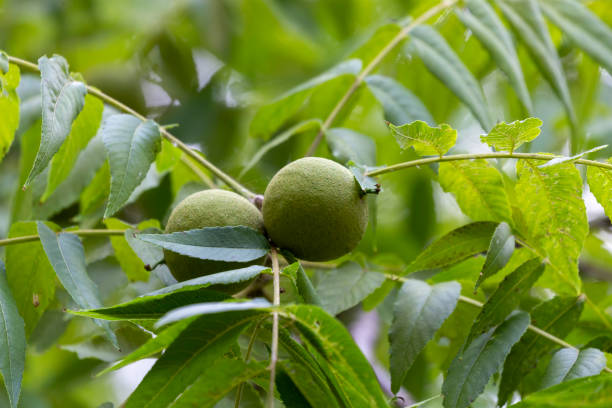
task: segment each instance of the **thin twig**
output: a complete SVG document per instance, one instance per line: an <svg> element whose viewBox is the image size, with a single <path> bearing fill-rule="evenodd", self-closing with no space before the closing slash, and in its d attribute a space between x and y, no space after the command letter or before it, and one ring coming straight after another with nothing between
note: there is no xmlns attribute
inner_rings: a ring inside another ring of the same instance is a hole
<svg viewBox="0 0 612 408"><path fill-rule="evenodd" d="M276 370L276 365L278 358L278 346L279 324L279 319L278 312L274 310L273 315L272 342L271 342L270 373L270 380L268 398L268 408L274 408L274 389ZM273 301L273 305L276 307L280 305L280 270L278 256L276 249L272 246L270 254L272 262L274 292Z"/></svg>
<svg viewBox="0 0 612 408"><path fill-rule="evenodd" d="M70 233L75 234L81 236L109 236L124 235L126 230L112 229L81 229L72 231L68 230L59 232ZM17 237L12 238L0 239L0 247L5 246L24 243L35 241L41 238L37 235L29 235L25 236Z"/></svg>
<svg viewBox="0 0 612 408"><path fill-rule="evenodd" d="M563 347L578 350L578 348L551 334L535 326L530 324L527 329ZM484 304L477 300L461 295L459 297L459 301L466 303L479 308L483 308ZM401 276L390 274L385 274L385 277L390 280L402 282L409 280L408 278ZM612 373L611 369L605 366L604 371Z"/></svg>
<svg viewBox="0 0 612 408"><path fill-rule="evenodd" d="M211 171L217 177L234 190L248 199L253 199L256 195L217 167L206 159L196 151L192 149L161 126L159 128L161 135L201 165ZM108 104L117 108L136 117L142 121L148 120L147 118L126 105L117 100L94 87L87 85L87 92L96 96ZM37 65L25 60L8 55L9 62L20 65L35 71L40 72L39 68ZM206 179L202 180L207 183Z"/></svg>
<svg viewBox="0 0 612 408"><path fill-rule="evenodd" d="M426 11L405 27L385 46L359 74L351 86L338 102L322 124L320 130L307 151L306 156L312 156L321 142L325 133L333 123L340 112L365 79L392 50L416 27L458 2L458 0L444 0Z"/></svg>
<svg viewBox="0 0 612 408"><path fill-rule="evenodd" d="M494 152L490 153L464 154L430 157L396 164L365 173L366 176L372 177L413 167L439 162L478 159L501 158L526 159L549 161L555 158L559 158L559 156L533 153L515 153ZM592 160L578 159L573 161L579 164L612 170L612 164Z"/></svg>

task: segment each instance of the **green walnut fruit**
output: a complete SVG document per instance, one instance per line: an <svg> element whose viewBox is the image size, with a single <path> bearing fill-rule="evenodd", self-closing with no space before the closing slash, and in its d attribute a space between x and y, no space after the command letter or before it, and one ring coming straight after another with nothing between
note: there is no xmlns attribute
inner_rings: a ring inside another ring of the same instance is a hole
<svg viewBox="0 0 612 408"><path fill-rule="evenodd" d="M275 244L290 251L299 258L310 261L324 261L337 258L353 250L361 239L366 229L368 218L367 200L362 195L356 180L350 171L336 162L322 158L310 157L297 160L283 167L271 180L265 191L262 211L265 225L268 235Z"/></svg>
<svg viewBox="0 0 612 408"><path fill-rule="evenodd" d="M169 233L209 227L230 226L246 226L263 232L263 219L260 211L246 199L236 193L217 189L211 189L198 192L190 195L180 202L172 212L167 223L165 232ZM255 260L249 263L205 260L186 256L164 249L166 263L175 278L179 281L192 279L201 276L244 267L255 264L262 264L262 259ZM241 289L231 284L231 290L236 291Z"/></svg>

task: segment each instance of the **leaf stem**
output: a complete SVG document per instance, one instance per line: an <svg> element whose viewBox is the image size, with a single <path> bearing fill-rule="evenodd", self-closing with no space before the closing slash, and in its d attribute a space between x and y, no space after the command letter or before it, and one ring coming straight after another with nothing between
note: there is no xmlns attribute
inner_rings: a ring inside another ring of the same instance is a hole
<svg viewBox="0 0 612 408"><path fill-rule="evenodd" d="M535 326L530 324L527 329L563 347L578 350L578 348L551 334ZM483 308L484 304L477 300L461 295L459 297L459 301L466 303L479 308ZM391 274L385 274L385 277L390 280L404 282L410 279L405 277ZM605 366L604 371L612 373L611 369Z"/></svg>
<svg viewBox="0 0 612 408"><path fill-rule="evenodd" d="M500 158L529 159L536 160L549 161L560 156L532 153L517 153L495 152L489 153L467 154L460 154L443 156L431 157L404 162L371 171L364 175L372 177L409 168L438 162L442 162L462 160ZM612 170L612 164L590 160L582 159L572 160L579 164Z"/></svg>
<svg viewBox="0 0 612 408"><path fill-rule="evenodd" d="M126 230L112 229L80 229L82 230L66 231L62 231L60 232L71 233L81 236L110 236L123 235ZM29 235L25 236L17 237L12 238L0 239L0 247L5 246L24 243L35 241L40 239L38 235Z"/></svg>
<svg viewBox="0 0 612 408"><path fill-rule="evenodd" d="M278 358L278 347L279 325L279 316L277 310L272 313L273 317L272 338L271 346L270 371L270 378L268 398L268 408L274 408L274 390L276 370L276 365ZM276 250L273 246L270 253L272 262L274 292L273 299L273 304L275 307L280 305L280 271L278 255Z"/></svg>
<svg viewBox="0 0 612 408"><path fill-rule="evenodd" d="M441 12L457 3L459 0L443 0L438 4L429 9L412 21L405 27L394 37L389 41L360 73L351 86L334 107L321 126L320 130L307 151L306 156L312 156L321 142L325 133L333 123L339 113L366 78L391 51L416 27Z"/></svg>
<svg viewBox="0 0 612 408"><path fill-rule="evenodd" d="M245 363L248 363L252 350L253 346L259 330L260 326L264 319L260 319L257 323L254 328L250 338L245 356ZM235 408L239 408L243 390L244 386L244 382L241 382L237 390L235 404Z"/></svg>
<svg viewBox="0 0 612 408"><path fill-rule="evenodd" d="M188 146L163 127L159 126L160 133L165 138L201 165L211 171L217 177L234 190L248 199L253 199L256 195L213 164L196 151ZM142 121L146 121L147 118L121 102L92 86L87 85L87 92L96 96L108 104L117 108L136 117ZM19 65L40 73L39 67L35 64L25 60L12 56L8 56L9 62ZM208 177L201 179L208 184ZM203 173L198 174L200 177Z"/></svg>

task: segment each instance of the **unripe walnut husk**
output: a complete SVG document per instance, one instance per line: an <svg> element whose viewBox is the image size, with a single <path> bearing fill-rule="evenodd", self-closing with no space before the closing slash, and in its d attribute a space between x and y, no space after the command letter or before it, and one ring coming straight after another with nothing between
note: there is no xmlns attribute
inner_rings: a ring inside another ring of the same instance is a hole
<svg viewBox="0 0 612 408"><path fill-rule="evenodd" d="M368 222L368 206L353 175L348 169L333 161L323 158L309 157L294 161L281 169L271 180L265 191L262 211L266 230L273 243L291 252L300 259L311 261L325 261L337 258L352 251L363 237Z"/></svg>
<svg viewBox="0 0 612 408"><path fill-rule="evenodd" d="M167 233L210 227L231 226L248 226L263 233L263 220L261 212L245 198L233 192L217 189L211 189L198 192L190 195L178 204L172 212L168 220L165 231ZM241 262L231 262L204 260L181 255L168 250L164 250L165 259L166 263L174 277L180 282L202 276L262 263L264 258L245 263ZM224 289L220 287L216 289L234 293L246 286L249 282L238 285L230 285Z"/></svg>

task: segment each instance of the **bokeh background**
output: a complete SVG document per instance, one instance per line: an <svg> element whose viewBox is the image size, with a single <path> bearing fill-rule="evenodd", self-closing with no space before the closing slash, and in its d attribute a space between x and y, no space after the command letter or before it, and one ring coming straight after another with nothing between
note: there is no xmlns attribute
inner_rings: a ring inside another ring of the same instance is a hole
<svg viewBox="0 0 612 408"><path fill-rule="evenodd" d="M262 193L271 175L286 163L302 156L316 134L308 130L269 152L250 172L240 172L264 141L249 135L249 124L258 107L342 61L365 52L362 46L386 23L402 21L437 2L433 1L401 0L79 0L0 0L0 50L34 62L42 55L61 54L87 82L163 125L177 124L172 132L253 190ZM24 385L23 407L96 407L105 401L120 402L132 390L151 362L146 361L104 377L93 377L103 364L121 357L91 334L92 328L81 319L70 319L61 311L68 301L60 292L53 308L47 312L32 336ZM390 264L406 264L434 237L467 221L450 196L441 191L429 167L385 176L378 202L377 233L370 230L358 250ZM585 148L612 142L612 77L553 30L570 86ZM478 152L486 147L477 138L483 130L454 96L428 72L418 59L405 56L400 46L384 60L379 71L397 79L422 100L437 123L446 122L459 130L459 142L452 152ZM82 201L38 204L36 196L23 198L19 192L21 146L19 137L0 167L0 237L6 237L11 222L47 217L61 225L99 225L101 202L85 220L76 218ZM496 119L508 121L524 118L525 114L507 82L478 43L451 13L439 17L435 25L482 84ZM163 220L177 198L198 187L186 168L172 174L152 173L135 199L118 216L132 225L151 218ZM544 121L543 132L530 149L566 154L569 130L563 109L522 48L518 48L524 72L535 103L535 114ZM401 153L385 124L382 109L371 94L362 91L355 96L351 113L343 118L342 126L370 136L376 143L378 165L413 159L412 153ZM92 242L90 271L109 303L146 290L148 283L128 283L107 243ZM612 233L601 209L587 191L589 218L597 232L588 241L582 271L612 277ZM343 317L373 362L380 356L379 370L384 378L386 329L379 339L377 327L389 324L384 304L378 311L346 313ZM37 79L24 73L19 95L34 108L23 112L19 132L22 144L37 119ZM342 93L317 93L296 120L312 117L325 118ZM609 0L584 2L611 26L612 8ZM142 339L136 331L125 328L126 353ZM417 399L428 397L431 391L413 383L411 391ZM595 157L612 157L612 148L598 152ZM320 146L317 155L330 156L327 146Z"/></svg>

